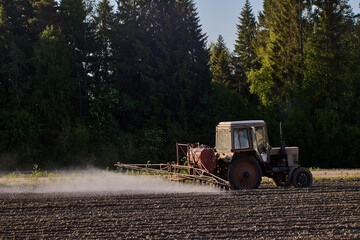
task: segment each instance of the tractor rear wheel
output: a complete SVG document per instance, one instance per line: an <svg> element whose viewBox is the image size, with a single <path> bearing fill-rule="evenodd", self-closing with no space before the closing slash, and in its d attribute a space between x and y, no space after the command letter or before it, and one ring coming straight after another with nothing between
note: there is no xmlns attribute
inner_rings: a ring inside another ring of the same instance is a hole
<svg viewBox="0 0 360 240"><path fill-rule="evenodd" d="M294 187L299 188L301 188L310 187L313 181L313 179L312 174L309 169L302 167L298 167L293 173L291 177L291 183Z"/></svg>
<svg viewBox="0 0 360 240"><path fill-rule="evenodd" d="M231 185L234 189L254 189L258 188L261 182L262 177L262 173L261 168L258 162L254 158L248 157L250 158L239 158L234 160L231 164L228 169L228 178Z"/></svg>

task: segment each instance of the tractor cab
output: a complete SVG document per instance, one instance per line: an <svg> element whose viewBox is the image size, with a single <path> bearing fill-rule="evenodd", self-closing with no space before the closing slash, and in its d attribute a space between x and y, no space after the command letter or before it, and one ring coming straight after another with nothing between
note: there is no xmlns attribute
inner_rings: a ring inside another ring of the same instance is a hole
<svg viewBox="0 0 360 240"><path fill-rule="evenodd" d="M266 124L263 120L253 120L251 121L243 121L225 122L221 122L217 125L216 130L216 150L220 156L228 161L241 155L253 155L261 161L265 163L269 161L269 157L270 147L267 133Z"/></svg>

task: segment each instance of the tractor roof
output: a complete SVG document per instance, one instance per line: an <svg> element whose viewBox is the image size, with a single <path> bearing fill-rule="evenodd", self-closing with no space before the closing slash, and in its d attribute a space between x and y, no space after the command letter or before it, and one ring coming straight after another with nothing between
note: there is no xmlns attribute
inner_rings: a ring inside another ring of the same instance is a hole
<svg viewBox="0 0 360 240"><path fill-rule="evenodd" d="M261 120L248 120L246 121L237 121L221 122L216 126L221 127L243 127L260 126L264 126L266 125L265 121Z"/></svg>

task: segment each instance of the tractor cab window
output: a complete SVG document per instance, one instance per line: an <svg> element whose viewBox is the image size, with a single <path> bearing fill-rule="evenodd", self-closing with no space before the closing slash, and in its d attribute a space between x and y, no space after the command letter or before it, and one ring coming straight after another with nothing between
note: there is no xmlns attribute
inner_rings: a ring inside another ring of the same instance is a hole
<svg viewBox="0 0 360 240"><path fill-rule="evenodd" d="M266 152L267 146L267 138L266 131L265 127L255 127L255 133L256 137L257 145L254 146L257 146L260 153L265 152Z"/></svg>
<svg viewBox="0 0 360 240"><path fill-rule="evenodd" d="M234 129L234 145L235 149L247 149L249 148L249 144L248 133L247 129Z"/></svg>

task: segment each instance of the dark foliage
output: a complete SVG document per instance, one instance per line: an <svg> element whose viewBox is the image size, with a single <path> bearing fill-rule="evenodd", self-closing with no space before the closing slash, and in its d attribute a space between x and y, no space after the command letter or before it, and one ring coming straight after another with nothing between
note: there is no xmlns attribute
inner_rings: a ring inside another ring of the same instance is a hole
<svg viewBox="0 0 360 240"><path fill-rule="evenodd" d="M300 146L302 164L308 166L331 167L359 167L360 112L359 67L360 31L359 23L345 0L312 1L278 0L264 1L264 11L260 13L257 26L249 0L242 11L236 28L238 36L234 53L230 54L221 38L209 50L206 45L206 36L202 30L193 0L117 0L113 7L108 0L94 1L76 0L0 0L0 168L4 170L29 169L36 163L43 169L92 165L110 168L116 162L169 162L175 159L175 142L200 142L214 146L215 125L220 121L263 119L268 122L271 143L275 146L279 140L278 125L282 121L287 144Z"/></svg>

